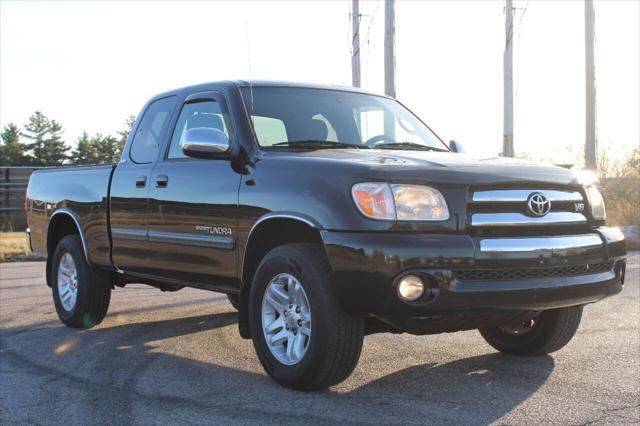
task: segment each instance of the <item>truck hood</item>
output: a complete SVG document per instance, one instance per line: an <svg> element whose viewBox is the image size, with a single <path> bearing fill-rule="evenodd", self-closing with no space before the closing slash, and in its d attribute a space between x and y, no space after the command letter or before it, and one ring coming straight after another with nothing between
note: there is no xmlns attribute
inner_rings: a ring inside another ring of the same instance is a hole
<svg viewBox="0 0 640 426"><path fill-rule="evenodd" d="M281 151L283 152L270 151L267 155L290 157L321 163L326 167L330 163L361 168L367 178L398 181L402 180L473 184L538 182L559 185L580 185L573 172L564 168L547 164L495 156L482 156L444 152L367 149L323 149L303 152Z"/></svg>

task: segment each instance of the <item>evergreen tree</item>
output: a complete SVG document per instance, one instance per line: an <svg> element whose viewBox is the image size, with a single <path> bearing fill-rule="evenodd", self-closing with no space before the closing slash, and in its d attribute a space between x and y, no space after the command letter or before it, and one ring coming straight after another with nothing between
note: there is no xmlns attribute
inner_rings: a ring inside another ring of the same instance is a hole
<svg viewBox="0 0 640 426"><path fill-rule="evenodd" d="M98 159L100 163L113 163L118 161L120 156L121 148L119 145L119 139L115 137L111 136L103 136L100 134L96 134L92 139L92 144L95 148L97 153Z"/></svg>
<svg viewBox="0 0 640 426"><path fill-rule="evenodd" d="M94 164L98 162L98 157L97 152L88 133L85 130L78 139L77 145L76 149L72 151L71 157L71 161L76 164Z"/></svg>
<svg viewBox="0 0 640 426"><path fill-rule="evenodd" d="M130 115L125 122L125 129L118 131L119 138L117 139L118 151L117 158L113 161L119 161L120 155L126 143L131 130L135 122L136 117L134 115Z"/></svg>
<svg viewBox="0 0 640 426"><path fill-rule="evenodd" d="M136 118L134 115L130 115L125 121L125 129L118 131L119 137L119 141L122 147L124 147L128 137Z"/></svg>
<svg viewBox="0 0 640 426"><path fill-rule="evenodd" d="M98 133L91 137L84 131L78 140L76 149L72 152L71 159L74 164L98 164L113 163L119 160L121 149L119 138L112 136L104 136Z"/></svg>
<svg viewBox="0 0 640 426"><path fill-rule="evenodd" d="M10 123L5 126L1 134L0 153L0 165L5 166L22 166L29 165L30 161L29 157L27 155L27 148L20 140L20 129L15 123Z"/></svg>
<svg viewBox="0 0 640 426"><path fill-rule="evenodd" d="M68 157L66 153L69 149L62 139L62 126L56 120L51 120L38 110L29 117L29 121L25 126L24 136L33 141L28 147L32 152L32 161L34 165L39 166L62 165Z"/></svg>

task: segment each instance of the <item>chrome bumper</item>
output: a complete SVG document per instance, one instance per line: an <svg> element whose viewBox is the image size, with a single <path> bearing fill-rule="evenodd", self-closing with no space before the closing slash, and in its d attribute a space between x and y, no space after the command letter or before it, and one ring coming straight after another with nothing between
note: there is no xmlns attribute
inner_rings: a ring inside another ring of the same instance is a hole
<svg viewBox="0 0 640 426"><path fill-rule="evenodd" d="M578 255L596 250L604 254L606 248L612 245L619 246L624 246L624 235L618 228L600 227L594 233L575 235L520 237L497 237L476 239L476 247L482 257L501 257L510 255L517 256L524 256L530 258L545 258L570 253L574 255Z"/></svg>
<svg viewBox="0 0 640 426"><path fill-rule="evenodd" d="M603 241L600 235L596 234L585 234L581 235L538 237L500 238L483 239L479 241L480 251L484 253L503 253L508 252L527 253L536 252L542 254L552 251L557 250L578 249L582 248L599 247L603 245Z"/></svg>

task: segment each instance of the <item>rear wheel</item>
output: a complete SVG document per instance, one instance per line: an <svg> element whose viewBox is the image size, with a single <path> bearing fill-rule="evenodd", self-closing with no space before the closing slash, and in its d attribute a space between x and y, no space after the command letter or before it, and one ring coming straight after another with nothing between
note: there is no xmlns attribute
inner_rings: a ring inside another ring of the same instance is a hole
<svg viewBox="0 0 640 426"><path fill-rule="evenodd" d="M484 339L493 347L501 352L518 355L542 355L554 352L564 347L574 336L579 326L583 310L582 306L576 306L544 311L534 318L521 323L499 326L484 327L479 330Z"/></svg>
<svg viewBox="0 0 640 426"><path fill-rule="evenodd" d="M269 252L259 265L252 283L249 309L251 332L257 355L266 372L275 380L285 386L298 389L320 389L339 383L348 377L356 366L362 347L364 332L364 323L362 318L344 311L337 297L328 264L321 248L314 244L299 243L280 246Z"/></svg>
<svg viewBox="0 0 640 426"><path fill-rule="evenodd" d="M54 253L51 272L53 300L59 318L65 325L75 328L90 328L100 323L106 315L110 301L111 285L110 274L105 271L99 270L89 265L84 256L81 241L79 235L67 235L60 241Z"/></svg>

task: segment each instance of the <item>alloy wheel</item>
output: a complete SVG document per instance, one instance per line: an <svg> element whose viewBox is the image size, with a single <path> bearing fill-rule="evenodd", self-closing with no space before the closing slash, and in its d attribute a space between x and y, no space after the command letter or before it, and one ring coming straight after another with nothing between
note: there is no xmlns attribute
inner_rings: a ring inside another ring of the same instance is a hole
<svg viewBox="0 0 640 426"><path fill-rule="evenodd" d="M297 364L304 356L308 348L311 335L311 314L309 302L303 287L297 278L287 273L282 273L277 275L269 282L263 296L261 311L262 327L266 343L273 356L281 363L287 365Z"/></svg>
<svg viewBox="0 0 640 426"><path fill-rule="evenodd" d="M78 274L76 265L72 256L70 253L66 253L61 257L58 269L57 279L58 293L61 304L66 311L72 311L76 303L78 290Z"/></svg>

